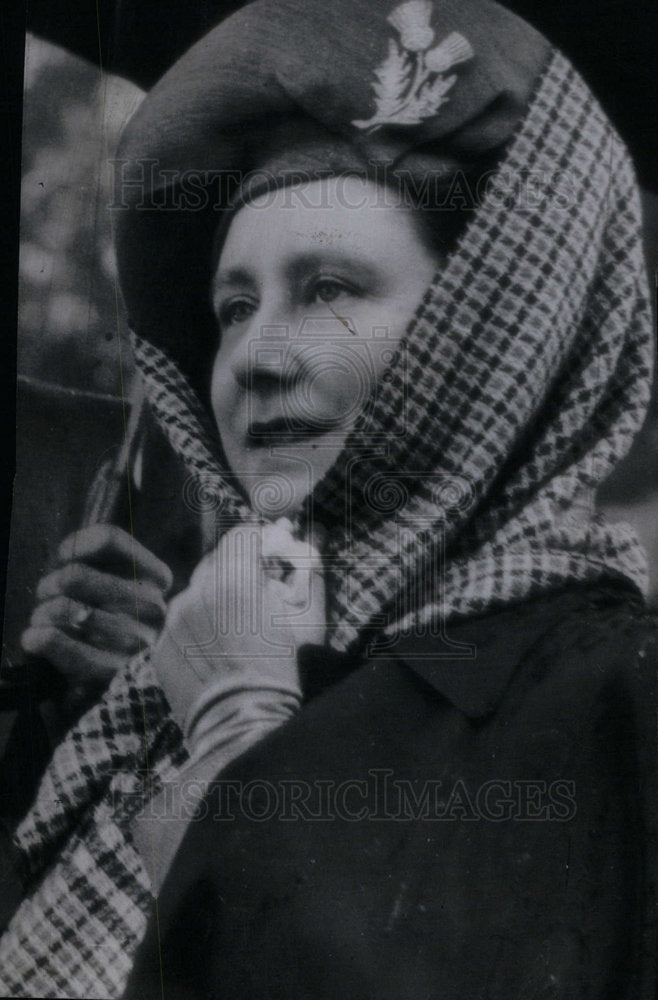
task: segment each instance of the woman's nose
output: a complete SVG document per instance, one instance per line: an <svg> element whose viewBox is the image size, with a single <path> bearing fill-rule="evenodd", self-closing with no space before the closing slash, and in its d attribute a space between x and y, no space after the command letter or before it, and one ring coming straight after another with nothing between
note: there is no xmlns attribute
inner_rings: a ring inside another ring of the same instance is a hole
<svg viewBox="0 0 658 1000"><path fill-rule="evenodd" d="M297 367L294 362L294 354L291 350L292 324L284 314L269 310L259 309L244 326L233 352L230 364L232 374L239 387L244 391L266 394L280 391L282 384L294 381Z"/></svg>

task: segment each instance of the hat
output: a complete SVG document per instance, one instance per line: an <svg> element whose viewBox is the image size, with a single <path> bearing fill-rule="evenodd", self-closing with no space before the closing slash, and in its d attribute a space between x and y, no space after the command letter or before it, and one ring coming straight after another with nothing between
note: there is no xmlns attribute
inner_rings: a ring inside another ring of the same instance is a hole
<svg viewBox="0 0 658 1000"><path fill-rule="evenodd" d="M198 393L206 400L208 376L218 337L209 304L213 237L225 209L249 174L265 166L274 174L283 157L287 170L309 167L309 149L314 171L340 172L350 161L368 165L368 169L444 178L461 166L487 159L508 140L524 112L548 53L548 43L524 21L489 0L410 0L400 3L377 0L256 0L223 22L188 51L152 90L125 129L115 163L116 238L120 280L132 330L174 357Z"/></svg>

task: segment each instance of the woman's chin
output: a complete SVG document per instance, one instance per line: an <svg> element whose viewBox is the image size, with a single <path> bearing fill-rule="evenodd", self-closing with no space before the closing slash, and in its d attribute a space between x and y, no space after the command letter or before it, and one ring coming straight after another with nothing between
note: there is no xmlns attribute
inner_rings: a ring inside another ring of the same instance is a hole
<svg viewBox="0 0 658 1000"><path fill-rule="evenodd" d="M293 518L313 489L317 480L313 466L301 457L293 457L265 454L256 456L252 451L249 461L244 464L242 470L235 470L251 507L268 520L275 520L281 517Z"/></svg>
<svg viewBox="0 0 658 1000"><path fill-rule="evenodd" d="M317 447L291 444L245 450L239 455L228 456L231 466L249 500L251 506L269 520L283 516L290 517L299 511L306 499L335 462L341 449L342 442L319 439Z"/></svg>

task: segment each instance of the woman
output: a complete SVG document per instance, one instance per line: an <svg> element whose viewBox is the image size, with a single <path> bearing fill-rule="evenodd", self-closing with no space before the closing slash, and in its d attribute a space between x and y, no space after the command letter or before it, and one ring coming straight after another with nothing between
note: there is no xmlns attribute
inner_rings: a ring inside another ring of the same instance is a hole
<svg viewBox="0 0 658 1000"><path fill-rule="evenodd" d="M15 835L27 895L0 944L1 983L9 995L156 996L287 997L650 997L654 982L652 756L655 629L643 605L644 558L627 528L606 524L593 512L593 491L630 444L648 402L650 327L634 180L623 148L578 75L533 30L495 4L257 1L206 36L161 80L128 127L122 149L118 253L137 359L153 410L190 472L187 500L207 513L207 555L174 601L150 656L136 657L57 750L33 807Z"/></svg>

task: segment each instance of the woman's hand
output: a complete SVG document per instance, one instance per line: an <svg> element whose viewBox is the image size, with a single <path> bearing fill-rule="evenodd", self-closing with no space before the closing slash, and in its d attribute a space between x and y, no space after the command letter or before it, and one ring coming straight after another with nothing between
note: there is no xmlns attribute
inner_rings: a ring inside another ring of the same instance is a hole
<svg viewBox="0 0 658 1000"><path fill-rule="evenodd" d="M239 525L225 534L216 549L205 557L196 569L187 588L171 601L163 631L153 650L153 661L174 716L182 728L189 708L207 684L219 675L256 667L265 679L277 679L287 674L297 676L297 647L307 643L323 643L325 633L325 597L321 560L313 544L293 539L290 521L282 519L266 526L254 524Z"/></svg>
<svg viewBox="0 0 658 1000"><path fill-rule="evenodd" d="M172 584L172 575L167 566L126 532L116 526L97 525L72 533L59 545L55 569L41 579L36 592L38 603L21 641L24 652L46 658L76 686L94 686L107 682L131 655L155 642L164 622L166 613L166 594Z"/></svg>

